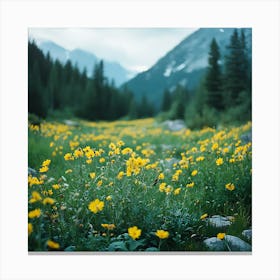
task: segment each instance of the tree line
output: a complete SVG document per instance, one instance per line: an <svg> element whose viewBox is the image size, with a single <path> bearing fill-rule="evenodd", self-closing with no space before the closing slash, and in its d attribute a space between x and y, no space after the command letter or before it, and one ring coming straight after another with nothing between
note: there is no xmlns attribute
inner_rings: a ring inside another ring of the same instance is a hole
<svg viewBox="0 0 280 280"><path fill-rule="evenodd" d="M209 47L208 66L204 76L194 92L190 92L186 87L178 84L173 91L164 90L160 112L157 111L144 94L140 102L136 100L133 94L125 86L119 89L114 86L114 82L107 79L104 75L104 65L102 60L93 67L92 77L88 77L86 69L81 73L76 65L72 65L68 60L64 66L57 60L52 60L49 54L44 55L33 40L28 42L28 112L43 118L60 114L64 117L69 115L90 120L114 120L122 118L134 119L153 116L157 113L160 119L184 119L190 128L199 128L205 126L212 126L222 122L226 123L251 121L251 59L243 29L235 29L230 38L225 56L221 57L219 45L214 37Z"/></svg>
<svg viewBox="0 0 280 280"><path fill-rule="evenodd" d="M167 90L163 93L162 108L164 118L184 118L189 127L198 128L208 125L212 126L220 122L230 123L235 122L242 122L251 120L251 58L246 41L246 37L242 28L239 33L236 28L230 38L230 41L227 47L227 53L225 57L221 57L219 45L214 37L209 47L208 60L208 66L205 74L194 92L190 93L187 89L177 85L175 90L171 92Z"/></svg>
<svg viewBox="0 0 280 280"><path fill-rule="evenodd" d="M109 81L104 75L104 65L102 60L93 67L93 72L92 77L88 78L86 68L81 74L76 64L75 66L69 61L64 65L57 60L52 60L49 54L45 55L38 47L34 41L28 41L28 112L43 118L55 115L68 116L66 115L74 116L91 120L114 120L125 117L132 118L140 118L150 116L154 114L152 106L144 95L140 103L136 103L133 94L125 86L122 90L116 88L113 81Z"/></svg>

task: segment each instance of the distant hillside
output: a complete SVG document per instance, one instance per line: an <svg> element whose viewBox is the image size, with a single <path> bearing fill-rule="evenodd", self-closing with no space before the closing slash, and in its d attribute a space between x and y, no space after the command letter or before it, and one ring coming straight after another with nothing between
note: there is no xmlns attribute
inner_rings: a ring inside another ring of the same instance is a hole
<svg viewBox="0 0 280 280"><path fill-rule="evenodd" d="M191 90L195 89L204 74L208 64L208 55L210 43L213 38L215 38L220 48L222 58L226 55L230 37L232 35L234 28L201 28L190 35L170 51L148 70L137 75L125 84L135 95L138 100L140 100L142 95L146 95L149 100L155 104L159 104L161 101L163 92L165 89L174 90L177 84L180 84L187 87ZM252 33L251 29L244 29L249 50L251 53L252 43ZM223 58L220 63L223 64Z"/></svg>
<svg viewBox="0 0 280 280"><path fill-rule="evenodd" d="M81 73L86 67L87 74L89 77L92 76L94 65L102 59L99 58L92 53L85 51L81 49L75 49L70 51L50 41L46 41L39 44L39 47L46 55L49 51L51 57L58 60L64 64L69 60L71 61L73 65L77 65ZM126 69L118 63L104 60L104 71L105 75L109 80L113 79L117 87L132 78L137 73Z"/></svg>

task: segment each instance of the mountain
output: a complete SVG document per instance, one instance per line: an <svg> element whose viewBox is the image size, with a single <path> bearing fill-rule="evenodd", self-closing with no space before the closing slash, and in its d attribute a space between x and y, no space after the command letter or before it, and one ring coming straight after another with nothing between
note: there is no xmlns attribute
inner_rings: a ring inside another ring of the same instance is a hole
<svg viewBox="0 0 280 280"><path fill-rule="evenodd" d="M52 59L58 59L61 63L65 64L69 60L73 65L77 65L81 73L86 67L87 74L89 77L92 76L94 65L100 61L101 59L96 56L92 53L85 51L81 49L75 49L70 51L50 41L44 41L39 44L39 48L42 50L45 55L49 52ZM118 63L104 60L104 75L110 80L108 81L114 80L114 82L117 87L132 78L137 73L126 69Z"/></svg>
<svg viewBox="0 0 280 280"><path fill-rule="evenodd" d="M199 83L208 65L208 56L210 44L213 38L215 38L219 46L222 59L219 63L223 64L224 60L223 59L227 52L227 47L229 44L234 28L201 28L190 35L170 51L148 70L139 74L127 82L125 86L132 91L137 99L140 100L143 95L159 108L164 89L174 90L177 84L185 86L190 90L194 90ZM249 51L251 54L252 42L252 33L251 29L244 29L245 34Z"/></svg>

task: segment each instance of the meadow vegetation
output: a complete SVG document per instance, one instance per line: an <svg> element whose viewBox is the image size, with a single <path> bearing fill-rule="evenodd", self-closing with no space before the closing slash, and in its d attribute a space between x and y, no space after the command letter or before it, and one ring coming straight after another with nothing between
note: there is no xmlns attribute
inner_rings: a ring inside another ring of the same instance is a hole
<svg viewBox="0 0 280 280"><path fill-rule="evenodd" d="M242 140L241 136L251 131L251 123L235 127L205 128L194 131L187 129L175 132L167 130L154 118L130 121L99 122L79 121L76 127L57 122L43 121L39 125L29 123L28 132L28 165L36 171L28 175L28 243L29 251L45 251L49 250L74 251L204 251L203 240L208 237L218 236L222 239L226 233L241 237L242 230L251 227L251 205L252 149L251 142ZM207 223L207 219L213 215L230 216L233 224L221 231Z"/></svg>

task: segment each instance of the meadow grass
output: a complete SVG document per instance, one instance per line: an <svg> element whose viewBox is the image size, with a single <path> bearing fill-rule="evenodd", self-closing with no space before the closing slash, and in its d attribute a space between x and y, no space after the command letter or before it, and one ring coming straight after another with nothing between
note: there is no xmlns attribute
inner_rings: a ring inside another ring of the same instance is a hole
<svg viewBox="0 0 280 280"><path fill-rule="evenodd" d="M207 128L197 131L184 130L173 132L167 130L153 119L107 122L92 122L80 121L77 128L54 122L44 122L40 127L29 124L28 145L28 162L30 167L38 171L37 175L28 175L28 212L28 246L30 251L45 251L52 250L75 251L205 251L202 241L208 237L216 236L221 230L207 224L207 218L213 215L232 216L233 224L223 230L227 234L231 234L241 237L242 230L251 227L251 170L252 151L251 142L243 143L239 136L251 130L251 122L239 127L230 127L218 129Z"/></svg>

